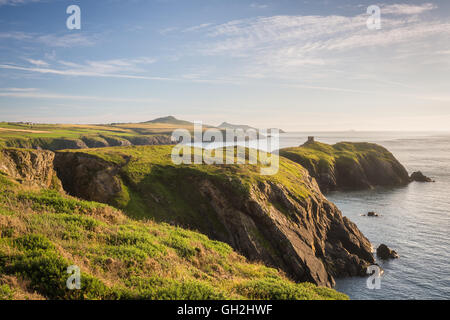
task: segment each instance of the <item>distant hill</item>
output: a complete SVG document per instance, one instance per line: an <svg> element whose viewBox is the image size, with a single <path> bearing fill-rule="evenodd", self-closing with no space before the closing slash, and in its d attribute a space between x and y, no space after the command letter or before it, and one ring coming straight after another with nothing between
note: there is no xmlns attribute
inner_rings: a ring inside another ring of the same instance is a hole
<svg viewBox="0 0 450 320"><path fill-rule="evenodd" d="M234 130L239 129L248 130L250 129L257 130L256 128L248 126L249 125L240 125L232 124L225 122L222 123L222 124L218 126L218 128L225 129L232 129Z"/></svg>
<svg viewBox="0 0 450 320"><path fill-rule="evenodd" d="M181 125L193 125L193 123L188 121L176 119L176 118L172 116L168 116L166 117L158 118L150 121L142 122L145 123L149 124L160 123L166 124Z"/></svg>

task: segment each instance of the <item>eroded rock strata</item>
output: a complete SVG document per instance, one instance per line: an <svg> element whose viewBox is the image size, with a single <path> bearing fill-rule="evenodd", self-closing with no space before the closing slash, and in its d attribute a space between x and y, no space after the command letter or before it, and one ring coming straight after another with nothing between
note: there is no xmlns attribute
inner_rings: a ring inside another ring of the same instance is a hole
<svg viewBox="0 0 450 320"><path fill-rule="evenodd" d="M197 230L213 238L227 243L250 259L260 261L283 270L296 281L307 281L326 286L333 286L335 277L364 275L367 266L374 262L371 244L351 221L323 196L318 186L304 168L284 158L282 167L289 166L289 172L281 171L280 175L289 176L296 185L302 185L303 194L273 179L259 177L250 183L244 181L239 171L228 176L224 167L214 168L214 172L202 171L203 166L175 167L166 163L157 163L145 159L146 154L158 154L157 158L170 157L170 148L141 147L139 151L140 157L126 156L127 148L121 148L123 161L110 162L94 155L81 152L57 152L55 166L65 189L71 194L82 198L116 205L120 202L124 211L133 210L138 200L143 208L140 215ZM245 178L251 177L254 173L246 172ZM227 176L218 180L218 174ZM134 171L139 167L140 173Z"/></svg>
<svg viewBox="0 0 450 320"><path fill-rule="evenodd" d="M407 171L401 163L386 149L380 145L368 143L353 143L345 142L329 145L311 140L299 147L287 148L280 150L280 155L300 164L307 169L312 176L316 179L322 191L325 192L337 190L359 190L370 189L377 186L385 186L387 187L407 185L410 181Z"/></svg>

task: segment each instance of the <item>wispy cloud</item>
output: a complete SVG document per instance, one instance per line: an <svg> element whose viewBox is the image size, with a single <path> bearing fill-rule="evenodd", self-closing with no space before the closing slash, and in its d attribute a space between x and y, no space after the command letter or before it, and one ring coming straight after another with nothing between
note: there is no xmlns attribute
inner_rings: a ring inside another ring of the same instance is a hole
<svg viewBox="0 0 450 320"><path fill-rule="evenodd" d="M57 35L53 34L43 35L36 37L34 41L36 41L50 47L62 47L67 48L81 46L91 46L95 44L97 40L98 40L96 36L92 36L78 33L79 34L71 34Z"/></svg>
<svg viewBox="0 0 450 320"><path fill-rule="evenodd" d="M0 88L0 92L31 92L36 91L39 89L33 88Z"/></svg>
<svg viewBox="0 0 450 320"><path fill-rule="evenodd" d="M12 32L0 32L0 39L4 39L23 40L29 40L33 38L31 34L26 33L22 32L10 31Z"/></svg>
<svg viewBox="0 0 450 320"><path fill-rule="evenodd" d="M339 55L344 56L344 60L359 50L366 50L370 48L380 48L408 46L412 43L428 43L438 37L444 37L450 33L450 22L421 18L422 14L436 8L434 4L427 3L422 5L382 5L382 30L368 30L367 25L368 15L362 10L361 14L354 16L281 16L259 17L232 21L222 24L209 26L204 29L205 41L197 45L196 50L202 54L210 56L231 56L248 60L247 69L258 69L260 74L264 73L274 75L274 73L298 72L299 68L313 66L330 67L339 63ZM364 51L363 56L368 54Z"/></svg>
<svg viewBox="0 0 450 320"><path fill-rule="evenodd" d="M185 32L189 32L196 31L207 28L208 27L212 25L211 23L205 23L198 25L187 28L184 30L182 31Z"/></svg>
<svg viewBox="0 0 450 320"><path fill-rule="evenodd" d="M140 75L128 74L116 73L118 74L110 73L106 73L102 71L94 70L88 70L85 68L75 68L77 64L73 64L74 68L67 69L44 68L36 67L29 67L13 65L4 64L0 64L0 69L11 70L15 70L29 72L44 74L51 74L65 76L74 76L97 77L109 78L130 79L153 80L173 80L173 79L161 77L141 76ZM71 65L71 63L66 62L66 65Z"/></svg>
<svg viewBox="0 0 450 320"><path fill-rule="evenodd" d="M92 46L96 44L99 40L99 36L86 33L66 34L46 34L30 33L15 31L11 31L9 32L0 32L0 39L7 39L19 41L26 43L34 43L47 46L48 47L59 47L64 48L79 47Z"/></svg>
<svg viewBox="0 0 450 320"><path fill-rule="evenodd" d="M54 93L42 92L35 88L7 88L1 89L0 87L0 97L20 98L31 99L45 99L66 100L87 101L110 102L114 102L121 103L125 102L138 103L148 103L159 102L162 100L156 99L144 99L134 98L112 97L93 96L79 95L69 95L58 93Z"/></svg>
<svg viewBox="0 0 450 320"><path fill-rule="evenodd" d="M3 6L8 5L13 6L22 5L30 3L42 2L42 0L0 0L0 6Z"/></svg>
<svg viewBox="0 0 450 320"><path fill-rule="evenodd" d="M77 63L69 61L60 60L55 64L51 65L45 61L41 60L33 60L29 62L33 65L28 66L9 64L0 64L0 69L21 71L31 73L45 74L74 77L90 77L105 78L128 79L140 80L163 81L175 81L205 83L237 83L233 80L221 79L214 79L200 78L201 72L191 76L182 75L177 77L172 77L154 76L148 75L148 71L145 67L156 62L156 59L149 57L137 57L139 58L105 60L99 61L87 61L84 63ZM35 64L40 63L40 65Z"/></svg>
<svg viewBox="0 0 450 320"><path fill-rule="evenodd" d="M255 3L251 3L250 6L251 8L264 9L268 8L268 5L267 4Z"/></svg>
<svg viewBox="0 0 450 320"><path fill-rule="evenodd" d="M142 66L146 66L156 62L156 58L146 57L138 57L140 58L117 59L94 61L87 61L84 63L76 63L60 60L58 63L70 69L64 71L72 71L88 73L101 74L108 74L124 72L140 72L145 71Z"/></svg>
<svg viewBox="0 0 450 320"><path fill-rule="evenodd" d="M32 64L40 67L44 66L45 67L50 65L46 62L42 60L39 60L31 59L28 58L26 59L25 60Z"/></svg>
<svg viewBox="0 0 450 320"><path fill-rule="evenodd" d="M413 15L420 14L424 12L432 10L437 8L437 6L431 3L424 3L426 4L419 5L399 4L387 5L383 5L381 8L381 13L383 14L406 15Z"/></svg>

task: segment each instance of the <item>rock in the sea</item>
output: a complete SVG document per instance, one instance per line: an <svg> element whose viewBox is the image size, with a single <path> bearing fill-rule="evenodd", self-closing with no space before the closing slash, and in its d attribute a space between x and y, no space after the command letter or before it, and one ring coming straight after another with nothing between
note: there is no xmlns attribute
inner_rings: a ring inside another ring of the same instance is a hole
<svg viewBox="0 0 450 320"><path fill-rule="evenodd" d="M370 217L379 217L379 214L375 212L371 211L372 212L368 212L367 216Z"/></svg>
<svg viewBox="0 0 450 320"><path fill-rule="evenodd" d="M423 182L435 182L432 179L424 175L421 171L417 171L417 172L412 173L410 177L410 181Z"/></svg>
<svg viewBox="0 0 450 320"><path fill-rule="evenodd" d="M390 259L394 259L399 258L399 256L396 251L392 250L384 244L381 244L377 249L377 256L384 260Z"/></svg>

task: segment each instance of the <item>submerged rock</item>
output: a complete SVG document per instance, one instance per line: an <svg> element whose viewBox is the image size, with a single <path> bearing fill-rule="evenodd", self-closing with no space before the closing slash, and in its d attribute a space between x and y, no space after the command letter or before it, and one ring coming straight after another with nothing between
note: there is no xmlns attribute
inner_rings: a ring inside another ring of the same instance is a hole
<svg viewBox="0 0 450 320"><path fill-rule="evenodd" d="M417 171L417 172L412 173L410 177L410 181L423 182L435 182L434 180L424 175L421 171Z"/></svg>
<svg viewBox="0 0 450 320"><path fill-rule="evenodd" d="M381 244L377 249L377 256L384 260L390 259L394 259L399 258L399 256L396 251L392 250L385 245L386 244Z"/></svg>

